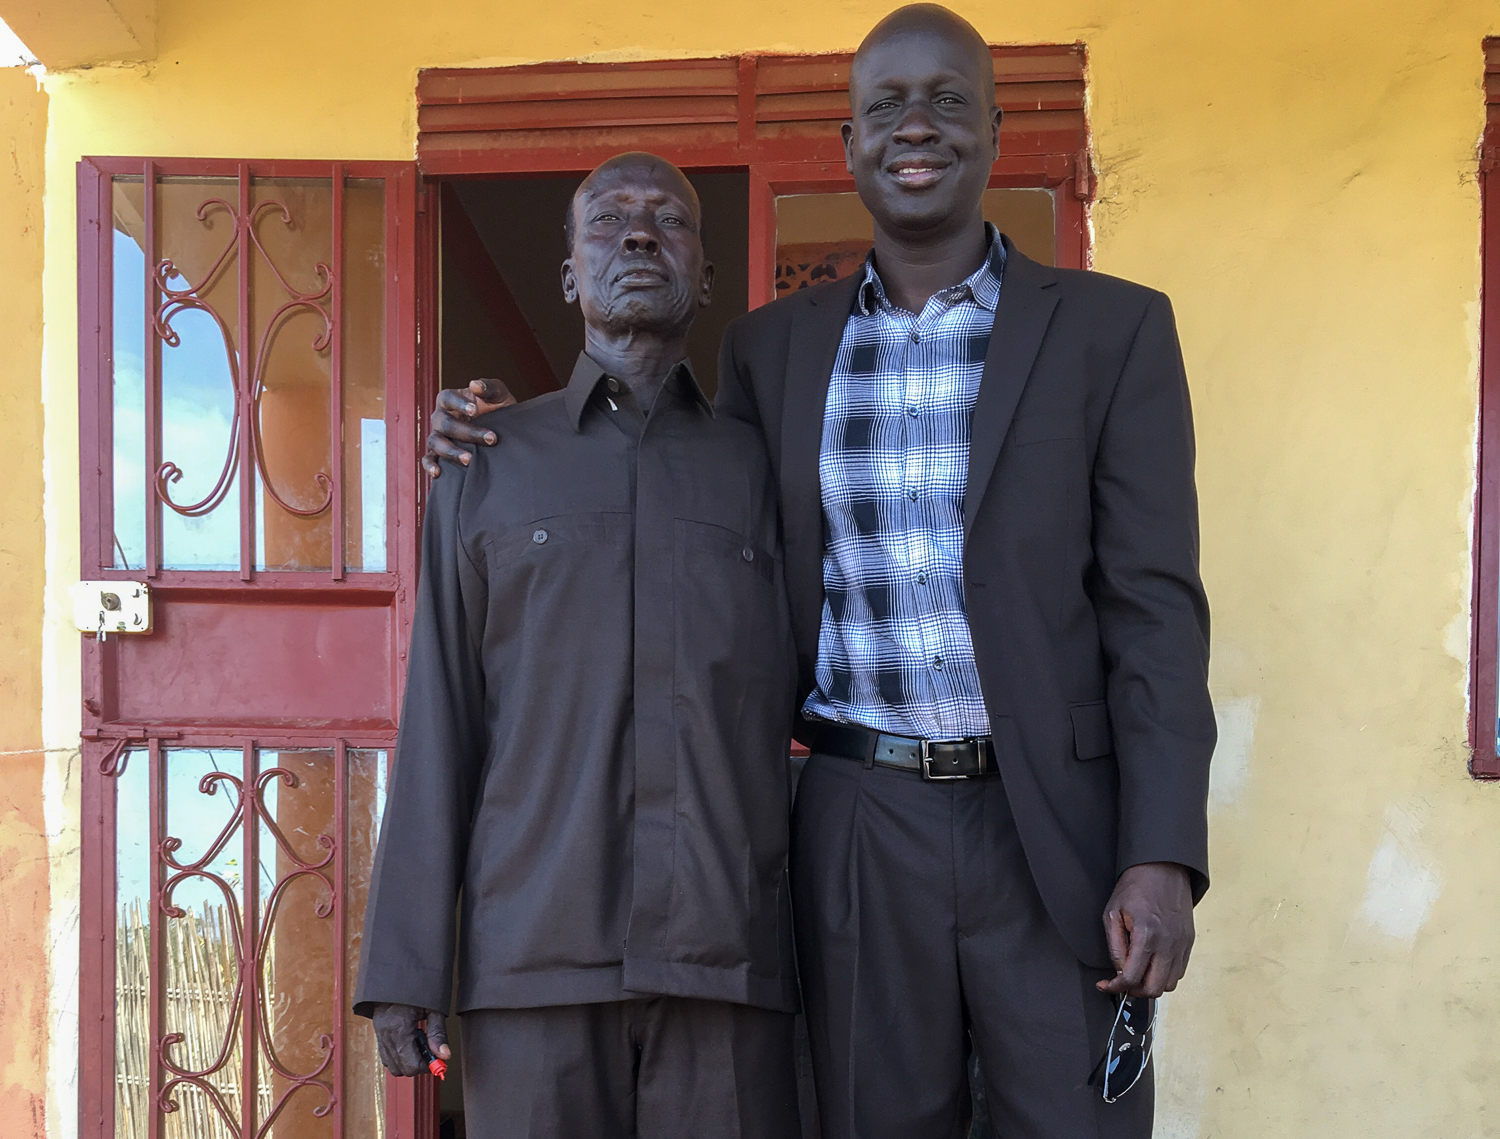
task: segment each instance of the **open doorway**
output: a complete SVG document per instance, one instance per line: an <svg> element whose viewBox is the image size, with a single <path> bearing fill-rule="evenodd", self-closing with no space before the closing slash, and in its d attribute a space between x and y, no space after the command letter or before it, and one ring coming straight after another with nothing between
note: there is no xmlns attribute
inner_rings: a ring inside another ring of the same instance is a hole
<svg viewBox="0 0 1500 1139"><path fill-rule="evenodd" d="M439 371L442 388L462 387L478 376L502 379L518 398L528 398L565 385L583 343L580 311L562 299L559 268L566 255L563 233L564 215L582 175L454 181L443 185ZM711 400L717 389L717 350L727 322L747 311L749 180L744 172L689 173L703 208L706 251L716 270L713 306L699 314L690 335L689 350L695 375Z"/></svg>

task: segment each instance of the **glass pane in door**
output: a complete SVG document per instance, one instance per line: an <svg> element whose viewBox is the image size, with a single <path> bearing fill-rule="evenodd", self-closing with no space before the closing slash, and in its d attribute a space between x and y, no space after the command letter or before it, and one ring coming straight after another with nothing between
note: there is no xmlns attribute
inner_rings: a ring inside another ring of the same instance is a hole
<svg viewBox="0 0 1500 1139"><path fill-rule="evenodd" d="M254 1134L269 1139L378 1139L385 1134L384 1078L369 1021L354 1017L347 1006L358 962L359 938L385 792L386 750L349 748L341 771L336 747L253 751L248 773L244 746L234 742L220 748L162 748L158 771L145 750L133 750L118 766L116 790L116 891L115 1098L116 1134L131 1139L231 1139ZM152 874L161 881L160 899L152 904Z"/></svg>
<svg viewBox="0 0 1500 1139"><path fill-rule="evenodd" d="M366 572L387 571L388 468L386 439L387 235L389 205L383 178L343 178L340 186L330 177L247 178L248 205L242 210L240 177L158 176L148 188L142 175L116 175L112 184L113 402L113 566L138 570L149 563L153 537L162 568L229 571L244 569L331 570L340 531L339 569ZM253 475L248 502L242 500L240 481L248 463Z"/></svg>

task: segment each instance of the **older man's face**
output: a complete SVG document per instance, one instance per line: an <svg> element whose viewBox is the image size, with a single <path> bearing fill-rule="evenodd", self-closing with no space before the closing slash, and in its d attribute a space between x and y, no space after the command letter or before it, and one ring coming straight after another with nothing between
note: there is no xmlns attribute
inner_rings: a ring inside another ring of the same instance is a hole
<svg viewBox="0 0 1500 1139"><path fill-rule="evenodd" d="M586 181L574 199L574 233L572 253L562 267L565 298L579 303L586 325L616 332L648 332L665 336L685 332L699 307L709 304L713 268L706 263L700 235L700 215L695 197L683 174L664 162L660 165L642 163L602 169Z"/></svg>

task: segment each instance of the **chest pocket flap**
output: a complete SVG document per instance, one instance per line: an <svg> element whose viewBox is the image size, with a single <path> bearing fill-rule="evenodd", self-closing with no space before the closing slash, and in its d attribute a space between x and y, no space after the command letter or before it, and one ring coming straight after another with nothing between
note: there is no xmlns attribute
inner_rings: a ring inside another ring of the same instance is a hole
<svg viewBox="0 0 1500 1139"><path fill-rule="evenodd" d="M1112 735L1107 706L1103 701L1071 705L1069 709L1073 727L1076 759L1081 760L1097 759L1111 754L1113 750Z"/></svg>

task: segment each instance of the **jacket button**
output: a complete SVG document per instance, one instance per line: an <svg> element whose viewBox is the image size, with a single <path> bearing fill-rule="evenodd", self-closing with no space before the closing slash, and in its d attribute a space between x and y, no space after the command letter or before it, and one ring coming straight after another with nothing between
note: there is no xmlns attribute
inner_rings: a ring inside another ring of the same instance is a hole
<svg viewBox="0 0 1500 1139"><path fill-rule="evenodd" d="M612 392L619 392L621 385L615 378L609 378L607 381L607 387Z"/></svg>
<svg viewBox="0 0 1500 1139"><path fill-rule="evenodd" d="M548 539L548 532L544 529L538 529L534 531L532 538L533 542L539 545L545 543Z"/></svg>
<svg viewBox="0 0 1500 1139"><path fill-rule="evenodd" d="M741 557L746 563L753 562L755 555L753 549L747 546L741 552Z"/></svg>

